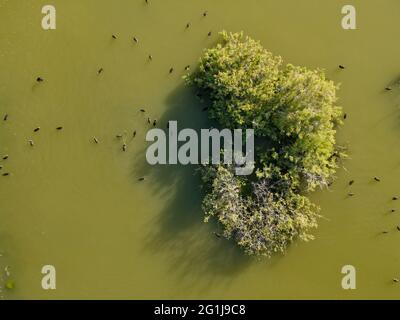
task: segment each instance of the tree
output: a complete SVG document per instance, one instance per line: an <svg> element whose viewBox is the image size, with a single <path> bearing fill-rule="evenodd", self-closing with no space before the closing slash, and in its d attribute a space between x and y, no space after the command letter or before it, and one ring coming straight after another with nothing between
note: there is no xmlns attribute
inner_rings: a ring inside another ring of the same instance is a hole
<svg viewBox="0 0 400 320"><path fill-rule="evenodd" d="M312 239L309 230L317 226L318 208L305 196L317 187L325 187L329 185L338 166L338 160L346 155L336 145L335 135L337 126L341 124L341 108L336 105L336 84L326 79L322 70L311 70L289 64L283 67L281 57L275 56L263 48L260 43L240 33L229 34L222 31L223 42L205 52L201 59L198 71L186 78L188 83L195 86L209 96L211 101L209 115L223 127L232 128L253 128L258 141L256 156L256 175L245 178L235 177L231 168L223 165L203 167L203 179L208 192L203 202L206 218L216 217L224 228L224 236L235 240L247 253L269 256L275 252L284 252L287 247L296 237L306 241Z"/></svg>

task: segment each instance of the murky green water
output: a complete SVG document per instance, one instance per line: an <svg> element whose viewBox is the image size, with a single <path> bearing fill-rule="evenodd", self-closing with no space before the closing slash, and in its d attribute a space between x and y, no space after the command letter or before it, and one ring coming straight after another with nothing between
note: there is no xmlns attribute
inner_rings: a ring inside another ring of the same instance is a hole
<svg viewBox="0 0 400 320"><path fill-rule="evenodd" d="M1 271L8 264L17 287L6 298L262 298L400 298L400 286L392 283L392 278L400 276L400 233L395 229L400 223L400 213L390 213L391 208L400 208L391 198L400 192L400 88L386 93L383 88L400 74L400 46L398 38L400 4L397 0L371 1L352 0L357 9L358 31L346 31L341 28L341 8L348 1L292 0L153 0L148 7L142 0L97 1L93 0L53 0L57 13L57 31L42 31L41 24L43 1L0 0L0 115L9 114L9 120L0 122L0 154L10 156L0 164L12 175L0 178L0 258ZM206 116L192 91L183 87L182 77L186 64L194 66L204 48L212 46L218 38L216 33L222 29L245 32L263 43L265 47L292 63L325 69L330 78L341 83L340 101L348 115L345 127L339 132L339 142L350 145L350 157L330 191L318 192L311 198L322 207L323 216L315 240L309 244L295 243L286 255L266 261L255 261L244 256L230 243L216 238L212 233L216 226L203 224L200 206L202 196L193 167L148 167L144 157L147 117L138 110L143 108L164 127L167 121L177 119L181 127L209 127ZM41 287L41 267L48 263L57 268L57 290L45 292ZM357 291L344 291L341 287L341 267L352 263L357 269ZM129 149L122 153L122 141L114 137L122 133ZM34 81L39 75L46 80L38 85ZM346 71L338 71L338 64L347 65ZM373 182L373 176L380 176L382 183ZM357 182L350 188L347 183L353 178ZM346 197L349 191L356 193L353 198ZM139 39L138 45L132 42L133 35ZM35 146L29 147L28 139L34 140ZM168 72L172 66L176 70L171 76ZM39 126L42 130L33 134L33 129ZM205 19L202 14L206 9L209 13ZM137 180L146 175L146 182ZM95 135L100 144L92 142ZM132 139L133 129L138 135Z"/></svg>

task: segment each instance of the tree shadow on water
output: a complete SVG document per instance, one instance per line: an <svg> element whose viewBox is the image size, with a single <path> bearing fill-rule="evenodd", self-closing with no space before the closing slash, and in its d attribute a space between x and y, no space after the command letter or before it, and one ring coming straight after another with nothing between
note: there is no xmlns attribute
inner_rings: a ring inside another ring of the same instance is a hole
<svg viewBox="0 0 400 320"><path fill-rule="evenodd" d="M150 232L146 237L144 247L145 253L159 254L163 256L168 264L171 275L175 275L181 285L189 287L193 290L207 291L208 288L216 284L223 285L228 285L234 276L249 266L253 259L246 256L233 242L217 237L213 232L218 230L217 224L212 222L207 224L203 222L204 215L201 208L201 204L204 194L201 188L201 178L198 172L198 166L192 165L187 166L179 165L161 165L151 166L147 164L145 157L145 149L135 163L134 176L137 180L138 172L146 176L146 183L150 184L155 198L162 198L166 205L151 221ZM212 125L204 111L206 104L198 99L193 90L182 85L170 94L166 100L166 111L156 126L167 131L167 122L177 120L179 130L186 128L192 128L198 131L202 128L208 128Z"/></svg>

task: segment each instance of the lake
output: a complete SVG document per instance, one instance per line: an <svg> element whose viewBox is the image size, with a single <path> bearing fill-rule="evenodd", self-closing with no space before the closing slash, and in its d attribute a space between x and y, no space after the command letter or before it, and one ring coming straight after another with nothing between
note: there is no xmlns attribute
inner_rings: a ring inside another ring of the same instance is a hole
<svg viewBox="0 0 400 320"><path fill-rule="evenodd" d="M391 199L400 194L400 89L395 85L390 93L384 89L400 76L400 44L397 40L400 4L398 0L350 1L357 8L357 30L343 30L341 9L347 1L293 0L150 0L149 6L142 0L97 1L93 0L52 0L57 12L57 29L44 31L41 26L43 0L20 1L0 0L0 155L9 155L8 160L1 160L2 172L10 172L10 176L0 176L0 264L3 279L7 265L16 289L0 293L4 299L216 299L325 299L400 298L400 286L391 280L400 276L400 232L396 229L400 222L400 203ZM327 77L342 85L338 95L348 117L338 134L338 143L349 147L349 158L337 173L337 179L330 189L315 192L310 198L323 209L315 240L308 243L295 242L285 255L262 260L247 257L230 242L215 237L216 223L204 224L201 206L203 193L195 166L148 166L145 157L148 117L163 129L169 120L177 120L181 128L207 128L211 125L193 89L184 86L185 65L194 69L204 49L217 44L220 30L242 31L261 42L268 50L283 57L285 62L326 70ZM55 265L57 272L57 290L44 291L41 286L43 265ZM357 269L357 290L343 290L341 268L350 264ZM346 65L346 70L339 70L338 64ZM40 83L35 80L40 76L45 80ZM373 181L376 175L382 182Z"/></svg>

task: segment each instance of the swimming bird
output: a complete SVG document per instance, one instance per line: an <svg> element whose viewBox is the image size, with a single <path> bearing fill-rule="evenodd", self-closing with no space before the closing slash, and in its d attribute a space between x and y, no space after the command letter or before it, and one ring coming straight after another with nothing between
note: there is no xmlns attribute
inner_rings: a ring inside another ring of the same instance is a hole
<svg viewBox="0 0 400 320"><path fill-rule="evenodd" d="M170 75L172 72L173 74L174 68L171 67L169 71Z"/></svg>
<svg viewBox="0 0 400 320"><path fill-rule="evenodd" d="M120 139L124 136L122 134L118 134L117 133L116 138Z"/></svg>
<svg viewBox="0 0 400 320"><path fill-rule="evenodd" d="M28 140L28 142L32 148L34 145L34 144L33 140Z"/></svg>
<svg viewBox="0 0 400 320"><path fill-rule="evenodd" d="M397 226L397 230L400 231L400 226Z"/></svg>
<svg viewBox="0 0 400 320"><path fill-rule="evenodd" d="M117 39L117 36L113 34L112 37L113 39Z"/></svg>
<svg viewBox="0 0 400 320"><path fill-rule="evenodd" d="M36 81L38 82L42 82L45 80L43 78L39 77L37 77Z"/></svg>
<svg viewBox="0 0 400 320"><path fill-rule="evenodd" d="M349 195L348 196L352 197L356 195L355 194L351 192L347 194Z"/></svg>
<svg viewBox="0 0 400 320"><path fill-rule="evenodd" d="M136 137L137 132L136 131L135 129L133 132L133 138Z"/></svg>
<svg viewBox="0 0 400 320"><path fill-rule="evenodd" d="M139 42L138 38L134 37L133 36L133 40L135 43L139 43Z"/></svg>
<svg viewBox="0 0 400 320"><path fill-rule="evenodd" d="M395 196L391 199L395 201L400 199L399 198L398 196L397 196Z"/></svg>
<svg viewBox="0 0 400 320"><path fill-rule="evenodd" d="M2 176L9 176L11 174L7 172L5 173L3 173Z"/></svg>
<svg viewBox="0 0 400 320"><path fill-rule="evenodd" d="M150 54L148 57L151 62L153 60L153 56Z"/></svg>
<svg viewBox="0 0 400 320"><path fill-rule="evenodd" d="M5 114L3 120L6 121L8 120L8 114Z"/></svg>
<svg viewBox="0 0 400 320"><path fill-rule="evenodd" d="M125 142L122 147L122 150L124 153L127 149L127 145Z"/></svg>
<svg viewBox="0 0 400 320"><path fill-rule="evenodd" d="M209 38L212 34L212 31L211 30L208 34Z"/></svg>
<svg viewBox="0 0 400 320"><path fill-rule="evenodd" d="M148 124L151 124L151 120L152 119L148 118L147 119Z"/></svg>
<svg viewBox="0 0 400 320"><path fill-rule="evenodd" d="M186 29L190 28L191 24L190 22L186 24Z"/></svg>
<svg viewBox="0 0 400 320"><path fill-rule="evenodd" d="M190 70L190 65L187 65L185 68L186 71Z"/></svg>
<svg viewBox="0 0 400 320"><path fill-rule="evenodd" d="M156 118L153 122L153 123L154 128L157 124L157 122Z"/></svg>
<svg viewBox="0 0 400 320"><path fill-rule="evenodd" d="M378 177L374 177L374 179L376 182L380 182L382 180Z"/></svg>
<svg viewBox="0 0 400 320"><path fill-rule="evenodd" d="M393 213L396 212L396 209L391 209L392 214Z"/></svg>
<svg viewBox="0 0 400 320"><path fill-rule="evenodd" d="M98 70L98 74L101 74L104 70L105 69L101 68Z"/></svg>
<svg viewBox="0 0 400 320"><path fill-rule="evenodd" d="M344 68L345 70L345 66L341 65L339 65L339 68L343 70Z"/></svg>
<svg viewBox="0 0 400 320"><path fill-rule="evenodd" d="M139 181L145 181L145 177L142 177L137 180Z"/></svg>
<svg viewBox="0 0 400 320"><path fill-rule="evenodd" d="M93 137L93 141L97 144L99 143L99 140L95 137Z"/></svg>
<svg viewBox="0 0 400 320"><path fill-rule="evenodd" d="M399 283L400 281L400 279L396 278L391 279L394 281L392 282Z"/></svg>
<svg viewBox="0 0 400 320"><path fill-rule="evenodd" d="M2 159L5 160L7 160L9 157L9 155L4 155Z"/></svg>
<svg viewBox="0 0 400 320"><path fill-rule="evenodd" d="M140 112L145 113L146 112L145 109L140 109Z"/></svg>
<svg viewBox="0 0 400 320"><path fill-rule="evenodd" d="M353 180L352 179L349 183L350 186L354 184L356 182Z"/></svg>
<svg viewBox="0 0 400 320"><path fill-rule="evenodd" d="M212 233L218 238L221 238L221 235L219 233L215 232Z"/></svg>
<svg viewBox="0 0 400 320"><path fill-rule="evenodd" d="M208 15L208 11L204 11L206 12L203 12L203 16L206 17Z"/></svg>
<svg viewBox="0 0 400 320"><path fill-rule="evenodd" d="M385 90L387 91L391 91L393 89L390 87L386 87Z"/></svg>
<svg viewBox="0 0 400 320"><path fill-rule="evenodd" d="M390 233L386 230L382 231L382 234L386 234Z"/></svg>
<svg viewBox="0 0 400 320"><path fill-rule="evenodd" d="M40 127L37 127L32 131L37 132L40 130Z"/></svg>
<svg viewBox="0 0 400 320"><path fill-rule="evenodd" d="M55 129L59 131L62 130L64 129L62 128L64 127L60 126Z"/></svg>
<svg viewBox="0 0 400 320"><path fill-rule="evenodd" d="M348 119L347 118L347 113L345 113L343 117L344 120Z"/></svg>

